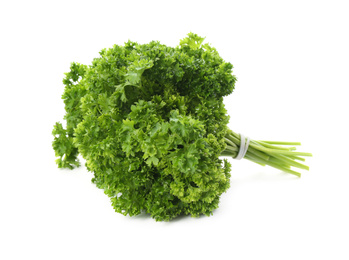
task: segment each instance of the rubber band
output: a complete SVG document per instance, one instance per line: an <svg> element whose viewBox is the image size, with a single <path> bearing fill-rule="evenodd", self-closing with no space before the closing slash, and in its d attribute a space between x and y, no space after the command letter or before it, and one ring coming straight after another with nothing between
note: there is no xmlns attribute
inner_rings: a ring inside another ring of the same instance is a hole
<svg viewBox="0 0 349 260"><path fill-rule="evenodd" d="M245 136L241 134L240 135L240 145L238 155L233 159L240 160L245 156L249 146L250 141L249 137L246 138L246 142L245 140Z"/></svg>

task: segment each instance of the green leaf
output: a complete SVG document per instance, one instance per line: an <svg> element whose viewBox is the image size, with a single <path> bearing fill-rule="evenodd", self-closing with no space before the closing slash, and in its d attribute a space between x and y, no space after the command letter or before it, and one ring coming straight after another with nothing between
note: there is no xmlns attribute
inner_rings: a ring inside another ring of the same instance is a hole
<svg viewBox="0 0 349 260"><path fill-rule="evenodd" d="M129 67L128 72L126 75L126 80L132 85L137 85L140 83L143 72L147 69L151 68L153 65L153 61L151 60L147 60L141 59L143 60L136 61Z"/></svg>
<svg viewBox="0 0 349 260"><path fill-rule="evenodd" d="M180 41L180 46L185 47L183 46L188 46L190 48L194 50L197 50L201 45L205 38L203 38L199 36L198 35L193 33L189 33L188 36Z"/></svg>
<svg viewBox="0 0 349 260"><path fill-rule="evenodd" d="M154 166L157 166L159 162L159 159L153 156L151 157L150 157L146 160L146 164L147 162L148 166L151 166L152 163Z"/></svg>
<svg viewBox="0 0 349 260"><path fill-rule="evenodd" d="M115 86L115 90L116 88L115 92L118 93L118 97L119 96L121 101L124 102L128 101L127 100L125 92L125 88L126 84L124 83L125 84L120 84Z"/></svg>

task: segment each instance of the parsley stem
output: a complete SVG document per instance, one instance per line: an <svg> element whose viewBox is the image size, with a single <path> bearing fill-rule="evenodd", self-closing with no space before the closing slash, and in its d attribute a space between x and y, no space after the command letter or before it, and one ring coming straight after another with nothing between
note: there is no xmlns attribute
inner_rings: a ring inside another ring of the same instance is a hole
<svg viewBox="0 0 349 260"><path fill-rule="evenodd" d="M258 141L261 142L269 144L273 144L286 145L296 145L300 146L302 144L299 142L291 142L275 141Z"/></svg>
<svg viewBox="0 0 349 260"><path fill-rule="evenodd" d="M266 141L262 141L250 140L250 143L248 149L244 158L259 164L263 166L267 165L272 167L297 176L300 177L301 173L291 170L291 167L294 167L305 170L309 170L308 166L298 162L295 160L302 161L306 160L302 157L309 156L313 155L309 153L295 151L297 147L284 147L284 145L288 146L293 145L300 145L300 142ZM240 135L230 130L227 134L225 138L226 148L222 154L222 156L229 156L235 158L240 148Z"/></svg>

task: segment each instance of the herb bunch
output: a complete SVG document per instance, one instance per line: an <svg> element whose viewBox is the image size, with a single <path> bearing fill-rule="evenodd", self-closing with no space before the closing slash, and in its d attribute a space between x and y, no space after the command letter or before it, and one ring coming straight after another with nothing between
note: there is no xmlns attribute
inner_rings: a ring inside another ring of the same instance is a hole
<svg viewBox="0 0 349 260"><path fill-rule="evenodd" d="M132 216L145 212L150 214L157 221L169 220L179 215L198 216L202 214L209 215L218 207L220 195L230 187L230 163L220 156L236 156L240 146L240 136L227 128L229 117L223 103L223 97L233 92L236 78L232 73L233 66L221 58L215 48L203 43L204 38L190 32L175 49L155 41L145 44L128 41L123 46L115 45L111 48L102 50L89 66L73 62L63 81L65 88L62 98L65 104L65 128L60 122L56 123L52 132L54 136L53 147L56 154L58 167L72 169L80 165L78 158L79 153L85 159L87 169L94 173L93 183L110 197L112 205L117 212ZM279 145L299 144L295 143L252 141L245 158L262 165L268 165L299 176L300 174L290 169L291 166L308 169L295 160L305 160L300 156L310 156L311 154L295 152L293 147L287 148Z"/></svg>

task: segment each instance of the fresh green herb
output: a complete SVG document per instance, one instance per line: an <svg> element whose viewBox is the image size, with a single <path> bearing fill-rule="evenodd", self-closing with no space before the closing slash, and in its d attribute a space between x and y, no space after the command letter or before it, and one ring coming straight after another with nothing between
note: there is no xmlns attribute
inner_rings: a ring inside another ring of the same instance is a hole
<svg viewBox="0 0 349 260"><path fill-rule="evenodd" d="M220 195L228 189L230 184L230 163L220 156L236 157L240 146L240 136L227 128L229 117L223 103L223 97L232 93L236 80L232 72L233 66L221 58L215 48L203 43L204 38L190 32L187 38L180 41L180 46L173 48L153 41L148 44L139 44L129 41L122 46L115 45L109 49L103 49L90 66L73 63L63 82L65 86L64 95L66 128L57 122L53 131L54 138L53 147L56 153L58 167L72 169L80 165L77 157L79 153L86 161L86 168L94 174L93 182L111 198L112 205L117 212L131 216L146 212L158 221L169 220L179 215L198 216L202 214L209 215L218 207ZM290 170L291 166L305 169L309 167L295 161L312 154L295 152L293 147L287 148L280 145L298 145L298 143L259 141L251 141L245 158L262 165L268 165L300 177L300 173Z"/></svg>

